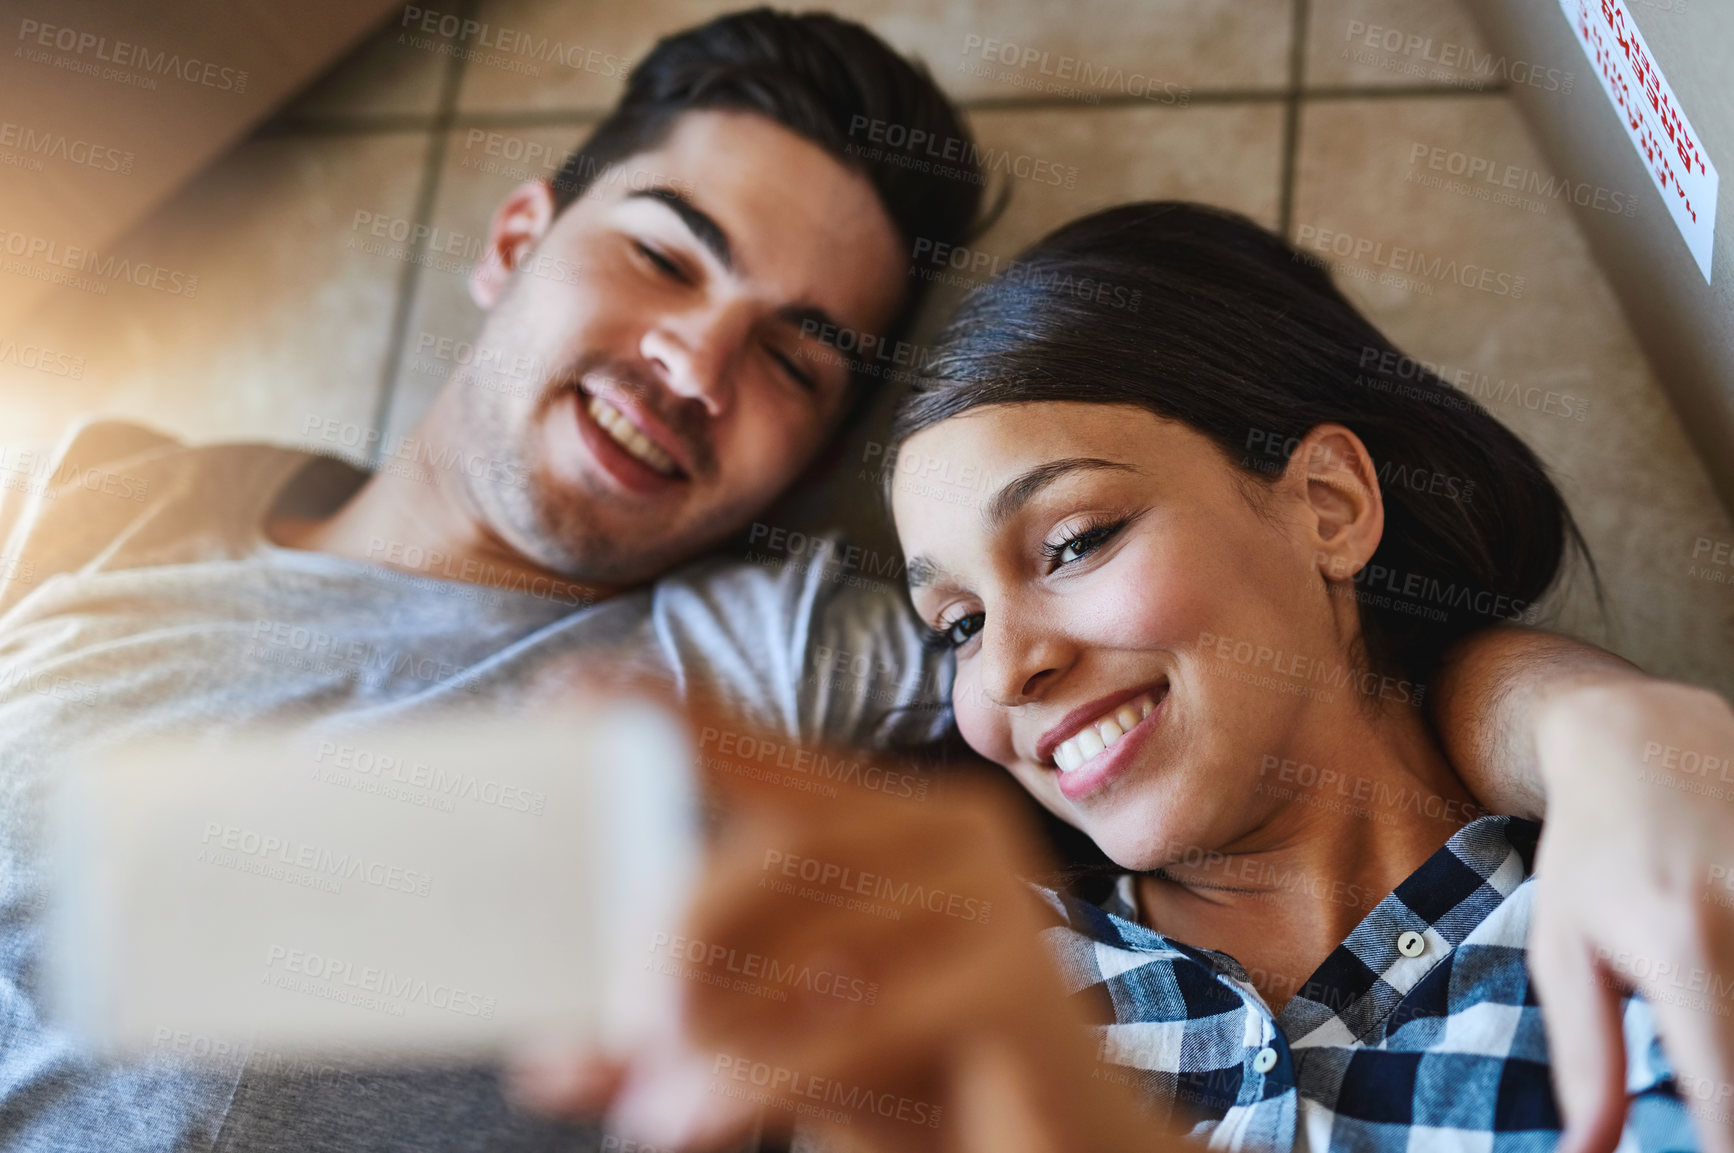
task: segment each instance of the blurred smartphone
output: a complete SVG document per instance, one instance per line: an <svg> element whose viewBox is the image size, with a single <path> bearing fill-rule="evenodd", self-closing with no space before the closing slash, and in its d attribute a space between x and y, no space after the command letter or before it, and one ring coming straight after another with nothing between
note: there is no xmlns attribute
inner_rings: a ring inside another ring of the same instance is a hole
<svg viewBox="0 0 1734 1153"><path fill-rule="evenodd" d="M98 1054L275 1052L335 1054L386 1063L471 1059L544 1043L592 1042L612 1049L630 1043L654 1000L644 957L654 935L679 930L702 850L690 743L683 720L662 706L633 699L543 720L519 718L367 732L284 732L118 748L88 759L66 776L50 810L53 870L48 947L51 1003L60 1020Z"/></svg>

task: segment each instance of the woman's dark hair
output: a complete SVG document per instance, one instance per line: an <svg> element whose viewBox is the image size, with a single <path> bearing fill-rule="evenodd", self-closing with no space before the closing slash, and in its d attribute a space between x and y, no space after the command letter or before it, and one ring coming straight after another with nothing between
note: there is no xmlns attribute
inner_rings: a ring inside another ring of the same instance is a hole
<svg viewBox="0 0 1734 1153"><path fill-rule="evenodd" d="M632 71L620 101L564 164L553 184L557 209L563 210L613 164L661 144L681 114L702 110L741 111L761 115L813 142L870 180L909 253L920 239L947 246L965 241L981 208L983 178L976 165L977 148L952 105L923 68L905 59L864 26L823 13L793 14L758 8L730 14L660 40ZM918 306L926 280L910 276L904 309L888 338L903 332ZM941 166L927 160L936 155L950 158Z"/></svg>
<svg viewBox="0 0 1734 1153"><path fill-rule="evenodd" d="M1300 439L1321 423L1341 423L1362 438L1378 472L1386 519L1381 544L1354 582L1368 671L1426 683L1453 641L1499 620L1530 620L1571 547L1590 560L1572 516L1533 451L1479 405L1403 354L1343 297L1324 269L1263 228L1231 213L1173 201L1118 206L1068 224L1031 247L1007 272L970 294L941 336L895 418L892 442L973 408L1006 403L1073 401L1135 405L1203 433L1243 470L1252 492L1280 471Z"/></svg>

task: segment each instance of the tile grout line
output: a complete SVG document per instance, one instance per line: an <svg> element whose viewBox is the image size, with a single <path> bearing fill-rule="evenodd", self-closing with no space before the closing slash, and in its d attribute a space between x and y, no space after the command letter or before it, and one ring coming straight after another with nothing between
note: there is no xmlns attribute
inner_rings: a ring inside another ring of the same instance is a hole
<svg viewBox="0 0 1734 1153"><path fill-rule="evenodd" d="M1308 0L1292 0L1291 21L1290 71L1288 92L1285 101L1279 177L1278 233L1287 238L1292 232L1301 117L1305 76L1306 43L1308 19Z"/></svg>
<svg viewBox="0 0 1734 1153"><path fill-rule="evenodd" d="M1350 100L1379 100L1384 99L1502 97L1508 94L1510 88L1504 81L1478 87L1469 85L1399 85L1364 87L1343 86L1302 89L1300 95L1302 102Z"/></svg>
<svg viewBox="0 0 1734 1153"><path fill-rule="evenodd" d="M371 426L378 434L368 461L369 469L377 469L384 446L385 432L392 413L398 377L403 358L403 347L431 228L419 228L423 235L414 241L397 288L385 362L383 366ZM436 111L426 130L429 137L427 153L412 215L416 226L429 226L440 186L450 125L455 119L465 63L458 54L449 56ZM460 5L459 18L472 17L479 0L465 0Z"/></svg>
<svg viewBox="0 0 1734 1153"><path fill-rule="evenodd" d="M1186 104L1176 106L1182 109L1195 106L1273 103L1286 100L1393 99L1503 95L1507 87L1503 82L1477 88L1461 84L1428 84L1305 88L1304 74L1297 83L1277 88L1236 88L1188 90ZM957 105L967 111L1037 111L1149 106L1177 107L1166 102L1154 102L1138 97L1116 97L1091 103L1056 97L1006 96L959 101Z"/></svg>
<svg viewBox="0 0 1734 1153"><path fill-rule="evenodd" d="M1251 87L1246 88L1196 89L1184 88L1184 102L1150 99L1129 94L1107 95L1094 100L1084 100L1055 95L987 95L955 101L957 106L968 112L1000 112L1103 109L1137 107L1184 108L1206 104L1258 103L1282 99L1286 90L1280 87L1270 88Z"/></svg>
<svg viewBox="0 0 1734 1153"><path fill-rule="evenodd" d="M408 134L472 127L493 128L584 127L603 118L607 109L566 109L471 112L455 112L448 118L414 113L311 116L278 120L265 125L255 135L259 138ZM1465 85L1428 85L1342 86L1300 90L1300 101L1390 100L1503 96L1508 87L1501 83L1477 87ZM965 112L1078 111L1134 106L1176 107L1135 98L1106 100L1093 104L1054 98L1006 97L957 102ZM1273 89L1221 89L1190 92L1186 107L1289 102L1292 94L1289 88Z"/></svg>

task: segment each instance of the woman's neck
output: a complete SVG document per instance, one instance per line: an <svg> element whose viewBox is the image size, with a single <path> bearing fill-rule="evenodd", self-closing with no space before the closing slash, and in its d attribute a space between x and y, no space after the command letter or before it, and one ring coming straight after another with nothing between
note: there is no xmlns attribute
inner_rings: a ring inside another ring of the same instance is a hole
<svg viewBox="0 0 1734 1153"><path fill-rule="evenodd" d="M1139 878L1137 888L1141 920L1175 939L1227 953L1239 960L1274 1011L1278 1011L1372 908L1465 824L1483 814L1449 766L1418 714L1405 709L1403 715L1337 717L1293 741L1281 755L1266 756L1249 808L1264 814L1257 824L1190 865L1183 861Z"/></svg>

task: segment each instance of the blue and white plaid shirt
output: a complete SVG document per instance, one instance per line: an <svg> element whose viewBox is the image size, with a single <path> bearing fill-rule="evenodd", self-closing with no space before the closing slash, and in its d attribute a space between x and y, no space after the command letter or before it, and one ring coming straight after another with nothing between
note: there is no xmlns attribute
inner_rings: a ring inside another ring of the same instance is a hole
<svg viewBox="0 0 1734 1153"><path fill-rule="evenodd" d="M1103 907L1043 890L1062 922L1044 931L1076 996L1111 1000L1113 1022L1099 1029L1108 1074L1142 1088L1161 1111L1186 1122L1215 1149L1507 1153L1553 1150L1562 1125L1549 1080L1549 1058L1541 1015L1525 965L1525 945L1534 893L1531 877L1538 825L1511 817L1485 817L1468 824L1378 905L1274 1016L1239 964L1224 954L1181 944L1136 922L1129 875ZM1646 1002L1634 996L1624 1003L1630 1109L1619 1153L1697 1149L1690 1115L1678 1096Z"/></svg>

